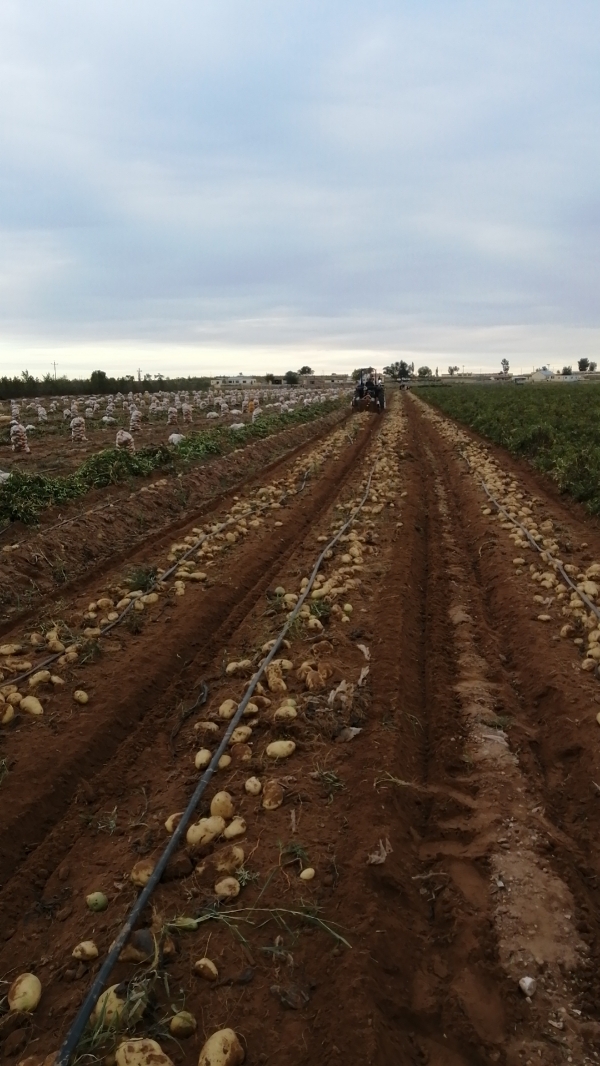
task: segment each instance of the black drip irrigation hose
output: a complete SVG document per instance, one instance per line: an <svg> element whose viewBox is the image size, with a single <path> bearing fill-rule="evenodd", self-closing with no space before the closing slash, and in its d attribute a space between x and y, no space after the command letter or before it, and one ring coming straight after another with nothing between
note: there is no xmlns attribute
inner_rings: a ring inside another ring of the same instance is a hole
<svg viewBox="0 0 600 1066"><path fill-rule="evenodd" d="M208 766L202 775L170 840L157 862L150 878L133 905L72 1024L55 1060L55 1066L68 1066L69 1059L76 1049L100 995L137 921L158 883L171 857L177 848L190 821L229 743L230 737L240 721L258 683L283 643L285 636L307 598L327 552L332 549L345 531L354 521L368 498L374 467L369 474L365 491L356 508L334 536L322 550L313 568L307 585L285 623L272 648L253 676L246 692L227 728L219 746L214 753Z"/></svg>

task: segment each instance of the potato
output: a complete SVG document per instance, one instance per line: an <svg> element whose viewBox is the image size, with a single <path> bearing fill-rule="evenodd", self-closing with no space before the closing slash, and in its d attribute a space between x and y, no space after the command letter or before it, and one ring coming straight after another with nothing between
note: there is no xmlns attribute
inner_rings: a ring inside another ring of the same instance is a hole
<svg viewBox="0 0 600 1066"><path fill-rule="evenodd" d="M217 723L212 721L200 721L194 724L194 731L198 732L211 733L218 733L219 727Z"/></svg>
<svg viewBox="0 0 600 1066"><path fill-rule="evenodd" d="M153 873L155 864L151 859L146 858L138 861L131 870L130 877L131 882L139 887L144 887L148 882Z"/></svg>
<svg viewBox="0 0 600 1066"><path fill-rule="evenodd" d="M259 712L259 708L257 704L253 702L249 702L246 707L243 713L243 716L248 716L248 717L257 715Z"/></svg>
<svg viewBox="0 0 600 1066"><path fill-rule="evenodd" d="M145 595L141 598L141 602L147 605L150 605L158 602L159 598L158 594L156 592L152 592Z"/></svg>
<svg viewBox="0 0 600 1066"><path fill-rule="evenodd" d="M5 644L0 646L0 656L11 656L19 654L23 650L22 645L18 644Z"/></svg>
<svg viewBox="0 0 600 1066"><path fill-rule="evenodd" d="M273 719L276 721L284 721L293 719L297 717L297 712L295 708L289 705L283 705L274 712Z"/></svg>
<svg viewBox="0 0 600 1066"><path fill-rule="evenodd" d="M87 693L83 690L76 690L73 694L74 700L80 704L84 705L88 703L89 698Z"/></svg>
<svg viewBox="0 0 600 1066"><path fill-rule="evenodd" d="M232 760L230 755L224 754L219 760L217 765L220 770L226 769L231 765Z"/></svg>
<svg viewBox="0 0 600 1066"><path fill-rule="evenodd" d="M234 804L231 795L225 791L221 791L216 794L211 801L210 812L212 816L219 816L225 819L229 819L233 817L234 813Z"/></svg>
<svg viewBox="0 0 600 1066"><path fill-rule="evenodd" d="M282 805L284 798L284 791L279 781L275 779L271 779L264 784L263 791L262 807L267 810L273 810L277 809Z"/></svg>
<svg viewBox="0 0 600 1066"><path fill-rule="evenodd" d="M315 871L313 868L307 867L299 874L300 878L304 881L309 881L315 878Z"/></svg>
<svg viewBox="0 0 600 1066"><path fill-rule="evenodd" d="M140 1019L146 1006L147 1000L146 996L137 997L128 1001L126 986L122 984L115 984L104 991L100 996L90 1017L90 1022L94 1025L101 1020L105 1027L112 1025L122 1024L131 1025Z"/></svg>
<svg viewBox="0 0 600 1066"><path fill-rule="evenodd" d="M238 704L232 699L227 699L220 705L218 713L221 718L228 720L233 717L237 709Z"/></svg>
<svg viewBox="0 0 600 1066"><path fill-rule="evenodd" d="M247 826L245 820L240 817L234 818L223 832L223 837L226 839L232 839L242 835L246 832Z"/></svg>
<svg viewBox="0 0 600 1066"><path fill-rule="evenodd" d="M164 823L166 831L171 834L173 833L182 816L183 812L178 812L169 816Z"/></svg>
<svg viewBox="0 0 600 1066"><path fill-rule="evenodd" d="M108 906L108 900L104 893L100 892L94 892L86 896L86 903L89 910L96 912L104 911Z"/></svg>
<svg viewBox="0 0 600 1066"><path fill-rule="evenodd" d="M214 865L214 869L219 873L230 875L243 866L245 857L243 848L239 845L229 845L221 849L211 858Z"/></svg>
<svg viewBox="0 0 600 1066"><path fill-rule="evenodd" d="M28 681L29 687L33 689L40 684L47 683L52 678L49 670L40 670L31 676Z"/></svg>
<svg viewBox="0 0 600 1066"><path fill-rule="evenodd" d="M262 787L260 780L256 777L251 777L246 780L244 787L246 792L250 795L256 796L260 794Z"/></svg>
<svg viewBox="0 0 600 1066"><path fill-rule="evenodd" d="M214 962L207 958L202 958L194 963L193 969L196 974L210 981L216 981L218 978L218 971Z"/></svg>
<svg viewBox="0 0 600 1066"><path fill-rule="evenodd" d="M5 725L10 723L13 719L15 714L14 707L9 704L0 707L0 725Z"/></svg>
<svg viewBox="0 0 600 1066"><path fill-rule="evenodd" d="M170 1032L175 1036L181 1038L185 1038L190 1036L197 1030L197 1022L193 1015L187 1011L180 1011L171 1018L169 1025Z"/></svg>
<svg viewBox="0 0 600 1066"><path fill-rule="evenodd" d="M39 1003L41 997L42 989L41 983L38 977L31 973L24 973L14 980L8 992L7 998L10 1009L16 1011L20 1011L28 1013L35 1011Z"/></svg>
<svg viewBox="0 0 600 1066"><path fill-rule="evenodd" d="M236 878L230 876L222 879L215 884L214 888L216 896L220 899L231 899L237 897L240 891L240 884Z"/></svg>
<svg viewBox="0 0 600 1066"><path fill-rule="evenodd" d="M56 653L61 654L65 652L65 646L60 640L56 639L48 642L47 647L49 651Z"/></svg>
<svg viewBox="0 0 600 1066"><path fill-rule="evenodd" d="M229 745L233 745L246 742L252 734L252 728L249 726L238 726L232 733L229 741Z"/></svg>
<svg viewBox="0 0 600 1066"><path fill-rule="evenodd" d="M195 768L199 770L204 769L208 766L212 757L212 753L209 749L203 748L196 753L194 761L195 763Z"/></svg>
<svg viewBox="0 0 600 1066"><path fill-rule="evenodd" d="M218 816L212 816L208 818L202 818L196 823L194 823L188 828L186 836L187 843L193 846L200 846L208 844L222 834L225 829L226 823L222 817Z"/></svg>
<svg viewBox="0 0 600 1066"><path fill-rule="evenodd" d="M18 691L14 691L6 696L6 701L9 705L13 706L19 706L22 701L23 697Z"/></svg>
<svg viewBox="0 0 600 1066"><path fill-rule="evenodd" d="M267 746L266 753L269 758L278 759L282 759L290 757L296 749L296 743L290 740L273 741Z"/></svg>
<svg viewBox="0 0 600 1066"><path fill-rule="evenodd" d="M75 959L83 961L91 961L97 958L99 953L96 944L92 941L82 941L73 950L72 955Z"/></svg>
<svg viewBox="0 0 600 1066"><path fill-rule="evenodd" d="M198 1066L242 1066L245 1059L245 1052L235 1032L231 1029L227 1028L212 1034L205 1043L200 1054Z"/></svg>
<svg viewBox="0 0 600 1066"><path fill-rule="evenodd" d="M265 674L268 687L271 692L286 692L287 688L286 684L281 675L281 667L279 664L271 663L266 669Z"/></svg>
<svg viewBox="0 0 600 1066"><path fill-rule="evenodd" d="M21 699L19 706L20 710L24 711L24 712L34 716L38 716L43 714L43 707L39 700L34 696L29 695Z"/></svg>
<svg viewBox="0 0 600 1066"><path fill-rule="evenodd" d="M172 1060L167 1056L157 1042L148 1038L133 1038L120 1044L115 1053L115 1066L173 1066Z"/></svg>

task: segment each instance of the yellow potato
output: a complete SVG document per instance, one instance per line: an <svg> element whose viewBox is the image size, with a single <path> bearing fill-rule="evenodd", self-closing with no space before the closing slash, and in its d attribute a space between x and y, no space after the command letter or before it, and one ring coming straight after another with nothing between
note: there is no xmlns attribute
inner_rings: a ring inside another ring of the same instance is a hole
<svg viewBox="0 0 600 1066"><path fill-rule="evenodd" d="M211 801L210 812L212 816L219 816L226 819L232 818L234 814L234 804L231 795L225 791L221 791L216 794Z"/></svg>
<svg viewBox="0 0 600 1066"><path fill-rule="evenodd" d="M231 899L237 897L240 891L240 884L236 878L230 876L222 879L216 883L214 888L216 896L220 899Z"/></svg>
<svg viewBox="0 0 600 1066"><path fill-rule="evenodd" d="M16 1011L20 1011L28 1013L35 1011L39 1003L42 991L42 987L38 977L31 973L24 973L14 980L8 992L7 998L10 1009Z"/></svg>
<svg viewBox="0 0 600 1066"><path fill-rule="evenodd" d="M117 1023L128 1024L134 1024L142 1015L146 1005L146 997L142 996L133 1000L127 1000L123 985L115 984L107 989L101 994L91 1015L90 1021L95 1024L101 1019L103 1024L107 1027L111 1025L116 1026Z"/></svg>
<svg viewBox="0 0 600 1066"><path fill-rule="evenodd" d="M242 1066L245 1059L245 1051L233 1029L227 1028L212 1034L205 1043L200 1054L198 1066Z"/></svg>
<svg viewBox="0 0 600 1066"><path fill-rule="evenodd" d="M22 698L19 704L19 708L26 713L35 716L43 715L43 708L41 702L35 697L30 695Z"/></svg>
<svg viewBox="0 0 600 1066"><path fill-rule="evenodd" d="M210 816L212 817L200 819L197 823L194 823L188 828L186 836L187 843L193 846L200 846L208 844L222 834L225 829L226 823L222 817L218 816Z"/></svg>
<svg viewBox="0 0 600 1066"><path fill-rule="evenodd" d="M196 974L210 981L216 981L218 978L218 971L214 962L207 958L202 958L194 963L193 969Z"/></svg>
<svg viewBox="0 0 600 1066"><path fill-rule="evenodd" d="M134 1038L121 1043L115 1053L115 1060L116 1066L173 1066L172 1062L156 1041L148 1038Z"/></svg>
<svg viewBox="0 0 600 1066"><path fill-rule="evenodd" d="M131 870L130 879L133 883L139 887L144 887L150 879L154 870L154 862L150 859L146 858L138 861Z"/></svg>
<svg viewBox="0 0 600 1066"><path fill-rule="evenodd" d="M99 953L96 944L92 941L83 941L75 947L72 953L73 958L83 961L90 961L96 959Z"/></svg>
<svg viewBox="0 0 600 1066"><path fill-rule="evenodd" d="M197 1030L197 1022L193 1015L187 1011L180 1011L171 1018L169 1025L170 1032L176 1037L185 1038L190 1036Z"/></svg>
<svg viewBox="0 0 600 1066"><path fill-rule="evenodd" d="M296 744L290 740L283 740L279 741L274 741L267 746L266 753L269 758L278 759L282 759L290 757L294 752L296 748Z"/></svg>
<svg viewBox="0 0 600 1066"><path fill-rule="evenodd" d="M240 817L234 818L223 832L224 839L233 839L244 834L246 832L247 826L245 820Z"/></svg>

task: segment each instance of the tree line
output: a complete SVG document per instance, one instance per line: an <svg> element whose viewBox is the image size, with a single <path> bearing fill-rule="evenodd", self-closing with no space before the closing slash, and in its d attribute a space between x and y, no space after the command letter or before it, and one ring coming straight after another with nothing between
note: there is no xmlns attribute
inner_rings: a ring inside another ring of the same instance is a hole
<svg viewBox="0 0 600 1066"><path fill-rule="evenodd" d="M49 373L38 379L25 370L18 376L11 377L5 376L0 377L0 399L14 399L24 397L33 397L71 395L89 395L137 392L149 392L208 389L211 380L206 377L187 377L169 378L159 374L153 376L146 374L140 381L130 374L118 378L109 376L103 370L96 370L87 378L54 377Z"/></svg>

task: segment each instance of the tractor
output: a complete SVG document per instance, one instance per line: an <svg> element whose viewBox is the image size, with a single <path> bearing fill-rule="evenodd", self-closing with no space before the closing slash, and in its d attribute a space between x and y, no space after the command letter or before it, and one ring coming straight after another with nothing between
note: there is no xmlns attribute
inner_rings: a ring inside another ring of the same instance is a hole
<svg viewBox="0 0 600 1066"><path fill-rule="evenodd" d="M356 411L374 411L381 414L385 408L385 393L382 379L372 367L361 371L352 400L352 408Z"/></svg>

